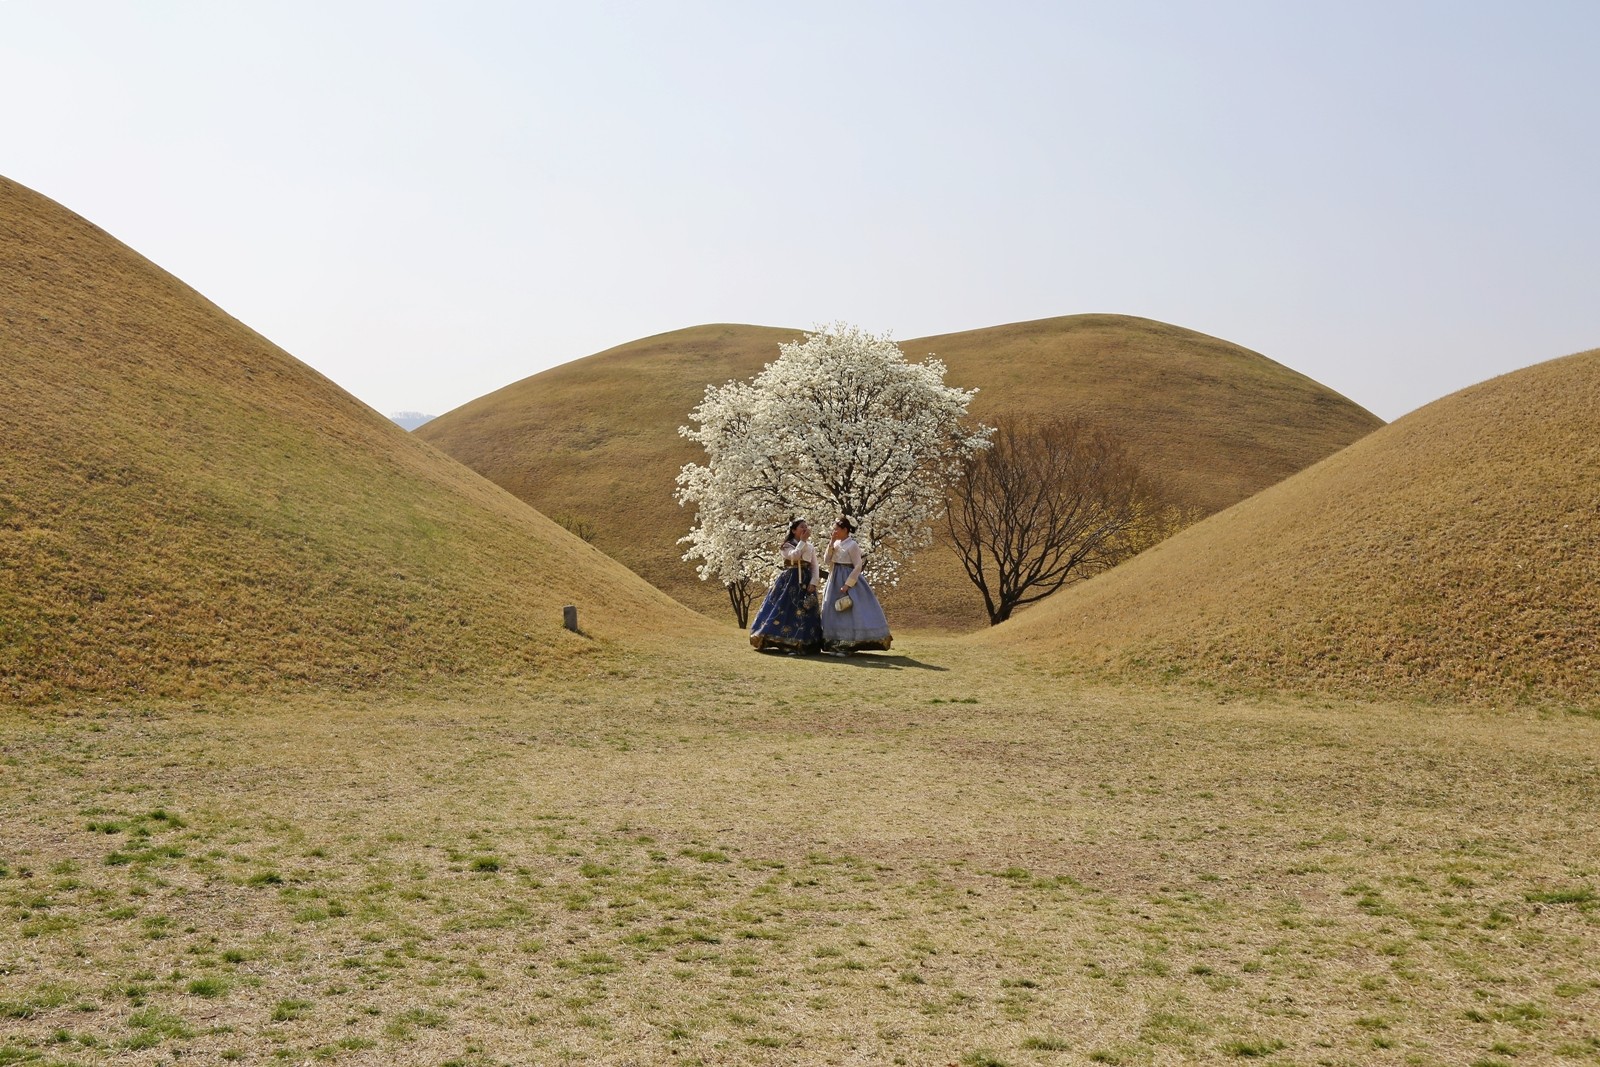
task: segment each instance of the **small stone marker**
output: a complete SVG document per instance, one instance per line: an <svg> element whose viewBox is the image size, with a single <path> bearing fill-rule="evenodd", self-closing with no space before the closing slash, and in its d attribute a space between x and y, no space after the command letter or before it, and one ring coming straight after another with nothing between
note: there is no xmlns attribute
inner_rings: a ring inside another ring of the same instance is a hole
<svg viewBox="0 0 1600 1067"><path fill-rule="evenodd" d="M576 633L578 632L577 607L573 605L568 605L563 608L563 625L566 630Z"/></svg>

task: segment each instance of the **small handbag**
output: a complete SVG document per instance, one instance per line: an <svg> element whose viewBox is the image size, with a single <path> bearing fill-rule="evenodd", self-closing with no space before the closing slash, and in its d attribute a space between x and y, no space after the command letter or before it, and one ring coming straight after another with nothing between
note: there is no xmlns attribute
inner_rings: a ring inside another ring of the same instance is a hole
<svg viewBox="0 0 1600 1067"><path fill-rule="evenodd" d="M843 594L835 598L833 605L835 611L842 612L848 612L854 604L851 598L848 594Z"/></svg>

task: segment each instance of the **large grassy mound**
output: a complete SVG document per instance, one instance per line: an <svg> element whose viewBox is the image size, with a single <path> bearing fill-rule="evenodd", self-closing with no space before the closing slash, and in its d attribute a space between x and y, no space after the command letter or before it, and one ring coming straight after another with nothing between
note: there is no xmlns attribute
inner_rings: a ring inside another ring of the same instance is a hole
<svg viewBox="0 0 1600 1067"><path fill-rule="evenodd" d="M1009 412L1080 412L1117 428L1171 487L1178 502L1211 514L1315 462L1381 425L1382 421L1331 390L1265 357L1222 340L1150 320L1113 315L1082 315L1028 322L902 342L909 359L935 354L948 364L950 384L981 388L972 410L979 419ZM436 419L415 432L542 511L588 525L594 543L681 601L721 618L729 617L721 587L700 582L675 543L693 521L672 499L675 475L682 464L703 458L697 447L676 434L708 385L748 377L776 357L779 343L801 337L802 330L714 324L642 339L519 381ZM939 544L916 562L901 587L884 595L894 623L968 629L985 623L981 601L950 549Z"/></svg>
<svg viewBox="0 0 1600 1067"><path fill-rule="evenodd" d="M619 566L480 477L408 435L133 251L59 205L15 183L0 178L0 633L0 698L32 700L72 691L141 691L170 694L287 683L366 685L389 678L460 672L519 670L576 652L588 643L559 629L563 603L581 604L583 626L601 639L621 628L694 618Z"/></svg>
<svg viewBox="0 0 1600 1067"><path fill-rule="evenodd" d="M1061 659L1249 685L1307 687L1359 694L1600 701L1600 361L1599 349L1518 371L1454 394L1407 416L1309 470L1190 529L1118 569L1029 610L987 638Z"/></svg>

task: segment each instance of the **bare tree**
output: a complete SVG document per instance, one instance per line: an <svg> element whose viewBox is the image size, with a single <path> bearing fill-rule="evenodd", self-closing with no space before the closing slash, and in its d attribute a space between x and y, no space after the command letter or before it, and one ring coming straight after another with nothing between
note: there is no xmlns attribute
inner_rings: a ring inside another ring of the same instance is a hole
<svg viewBox="0 0 1600 1067"><path fill-rule="evenodd" d="M552 515L553 520L575 536L587 543L593 544L598 531L594 523L585 518L568 514Z"/></svg>
<svg viewBox="0 0 1600 1067"><path fill-rule="evenodd" d="M974 455L953 485L945 524L969 576L982 594L992 626L1006 620L1016 608L1044 599L1067 584L1106 569L1173 531L1184 515L1162 504L1158 492L1121 441L1079 418L1057 417L1000 419L987 449Z"/></svg>

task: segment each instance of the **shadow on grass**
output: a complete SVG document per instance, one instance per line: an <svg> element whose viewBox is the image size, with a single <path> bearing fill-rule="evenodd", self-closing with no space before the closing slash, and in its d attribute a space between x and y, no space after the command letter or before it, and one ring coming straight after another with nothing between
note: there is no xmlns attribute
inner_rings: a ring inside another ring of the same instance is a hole
<svg viewBox="0 0 1600 1067"><path fill-rule="evenodd" d="M909 668L942 672L949 671L948 667L925 663L907 656L896 654L859 653L846 655L821 654L809 657L811 659L855 667L896 670Z"/></svg>
<svg viewBox="0 0 1600 1067"><path fill-rule="evenodd" d="M764 656L775 659L790 659L811 663L820 662L866 668L897 670L909 668L941 672L949 671L948 667L923 662L902 654L858 653L844 655L816 652L803 653L776 649L763 649L759 652Z"/></svg>

